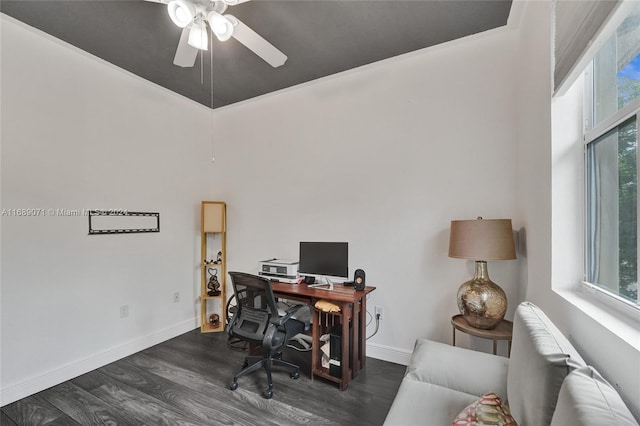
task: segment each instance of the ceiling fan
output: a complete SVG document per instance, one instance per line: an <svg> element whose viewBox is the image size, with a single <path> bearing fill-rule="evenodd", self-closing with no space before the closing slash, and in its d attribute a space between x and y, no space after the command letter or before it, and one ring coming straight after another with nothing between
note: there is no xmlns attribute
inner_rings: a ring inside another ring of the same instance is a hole
<svg viewBox="0 0 640 426"><path fill-rule="evenodd" d="M185 67L193 67L199 50L207 50L208 46L207 23L213 33L221 42L233 37L252 51L273 67L279 67L286 62L287 56L250 28L232 15L224 13L228 7L249 1L250 0L146 0L152 2L166 4L169 15L174 24L183 29L176 52L173 63L178 66Z"/></svg>

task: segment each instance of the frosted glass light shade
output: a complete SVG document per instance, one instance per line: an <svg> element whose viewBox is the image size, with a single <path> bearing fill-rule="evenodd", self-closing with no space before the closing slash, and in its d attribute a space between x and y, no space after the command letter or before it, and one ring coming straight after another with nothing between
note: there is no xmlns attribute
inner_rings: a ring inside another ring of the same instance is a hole
<svg viewBox="0 0 640 426"><path fill-rule="evenodd" d="M195 22L191 27L188 39L188 44L191 46L201 50L208 50L208 37L206 29L205 23L201 21L199 22Z"/></svg>
<svg viewBox="0 0 640 426"><path fill-rule="evenodd" d="M214 11L213 11L208 14L207 19L212 31L220 41L226 41L232 36L233 32L233 24L229 19L222 15Z"/></svg>
<svg viewBox="0 0 640 426"><path fill-rule="evenodd" d="M194 20L196 12L195 6L191 3L185 0L171 0L167 6L169 15L174 24L181 28L184 28L190 24Z"/></svg>

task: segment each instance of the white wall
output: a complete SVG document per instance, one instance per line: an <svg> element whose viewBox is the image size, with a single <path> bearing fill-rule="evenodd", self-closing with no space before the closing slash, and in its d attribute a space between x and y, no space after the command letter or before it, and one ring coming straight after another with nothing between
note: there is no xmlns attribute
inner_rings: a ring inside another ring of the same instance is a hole
<svg viewBox="0 0 640 426"><path fill-rule="evenodd" d="M382 62L236 105L216 110L214 131L216 164L214 179L228 205L228 231L229 269L256 271L258 260L274 257L297 259L299 240L349 241L350 274L357 268L366 270L368 284L378 287L368 301L370 313L376 304L385 310L379 333L369 341L368 355L404 362L418 336L451 342L450 317L457 312L455 297L458 286L473 276L473 262L447 258L449 226L451 219L512 218L516 213L515 110L512 33L501 30ZM521 301L517 281L517 261L489 263L491 277L505 288L512 307ZM470 342L462 335L459 342L490 348L486 340Z"/></svg>
<svg viewBox="0 0 640 426"><path fill-rule="evenodd" d="M518 155L518 170L519 215L524 229L526 252L523 262L526 266L522 271L522 281L526 286L526 297L541 307L578 349L586 362L594 366L614 385L636 417L640 416L640 342L622 338L618 332L612 332L593 317L594 305L588 309L557 294L570 287L576 288L581 278L582 268L581 219L581 173L582 149L573 145L577 131L571 120L582 113L566 99L554 99L555 113L567 114L553 123L554 143L552 147L551 50L551 3L546 1L526 2L520 30L519 84ZM570 90L565 96L580 99L580 94ZM638 324L629 333L638 335Z"/></svg>
<svg viewBox="0 0 640 426"><path fill-rule="evenodd" d="M43 217L2 217L1 326L1 405L45 388L123 356L196 327L199 249L199 200L218 197L211 185L211 111L2 15L1 203L3 209L51 209L116 208L160 213L161 233L145 234L88 236L88 217L66 217L51 215ZM119 306L129 304L130 316L120 320ZM181 302L173 304L173 292L181 292Z"/></svg>

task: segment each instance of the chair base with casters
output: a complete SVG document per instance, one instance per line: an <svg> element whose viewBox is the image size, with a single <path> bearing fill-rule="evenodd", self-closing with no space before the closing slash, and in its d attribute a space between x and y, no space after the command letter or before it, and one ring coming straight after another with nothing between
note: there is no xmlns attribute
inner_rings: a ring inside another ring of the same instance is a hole
<svg viewBox="0 0 640 426"><path fill-rule="evenodd" d="M273 395L272 367L282 367L288 371L291 378L296 379L300 377L299 367L289 362L282 360L282 351L287 342L293 337L302 332L309 329L311 308L307 305L296 305L289 308L283 315L279 314L271 287L270 281L262 277L238 272L229 272L234 289L237 303L236 309L226 328L227 333L231 337L246 341L253 347L261 347L263 354L259 356L251 355L245 358L243 369L235 375L229 388L235 391L238 387L238 379L263 368L266 372L268 386L262 395L269 400Z"/></svg>
<svg viewBox="0 0 640 426"><path fill-rule="evenodd" d="M271 399L273 395L272 367L282 367L290 371L289 375L293 379L298 379L300 375L298 366L292 363L285 361L280 358L266 358L263 356L248 356L245 360L245 368L236 375L228 388L235 391L238 387L238 380L239 378L252 373L262 368L266 370L268 384L268 388L263 392L263 396L267 399Z"/></svg>

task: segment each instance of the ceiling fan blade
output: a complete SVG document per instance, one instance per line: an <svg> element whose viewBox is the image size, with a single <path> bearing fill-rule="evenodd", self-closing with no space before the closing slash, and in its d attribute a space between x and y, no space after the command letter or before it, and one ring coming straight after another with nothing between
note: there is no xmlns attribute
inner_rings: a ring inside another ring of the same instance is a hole
<svg viewBox="0 0 640 426"><path fill-rule="evenodd" d="M182 30L180 39L177 48L173 63L178 66L183 67L193 67L198 53L198 49L193 47L188 44L188 40L190 29L191 28L187 27Z"/></svg>
<svg viewBox="0 0 640 426"><path fill-rule="evenodd" d="M166 4L170 1L168 0L145 0L145 1L157 3Z"/></svg>
<svg viewBox="0 0 640 426"><path fill-rule="evenodd" d="M250 1L251 0L222 0L223 2L224 3L230 6L236 5L242 3Z"/></svg>
<svg viewBox="0 0 640 426"><path fill-rule="evenodd" d="M251 50L272 66L274 67L278 67L284 64L287 60L287 56L266 40L246 25L233 16L231 15L223 15L232 21L234 25L232 36Z"/></svg>

